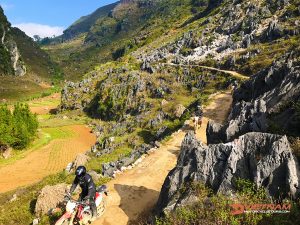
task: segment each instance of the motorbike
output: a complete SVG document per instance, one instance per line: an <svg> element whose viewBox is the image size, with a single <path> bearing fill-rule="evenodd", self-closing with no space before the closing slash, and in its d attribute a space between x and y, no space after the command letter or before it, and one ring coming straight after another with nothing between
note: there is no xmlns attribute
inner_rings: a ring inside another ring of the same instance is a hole
<svg viewBox="0 0 300 225"><path fill-rule="evenodd" d="M79 201L72 199L70 195L67 195L65 201L66 199L66 211L61 217L55 224L56 225L86 225L91 223L92 221L92 212L89 205L87 204L83 201ZM102 216L105 210L105 199L108 194L107 188L104 184L96 189L95 201L97 209L97 217L98 217Z"/></svg>

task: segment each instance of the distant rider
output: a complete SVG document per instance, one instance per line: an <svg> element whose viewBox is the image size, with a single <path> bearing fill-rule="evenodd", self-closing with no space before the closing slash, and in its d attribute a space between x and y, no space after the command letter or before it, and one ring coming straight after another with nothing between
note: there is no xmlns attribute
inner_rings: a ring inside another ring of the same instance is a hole
<svg viewBox="0 0 300 225"><path fill-rule="evenodd" d="M198 128L199 125L201 127L202 126L203 114L203 109L200 103L199 105L198 103L197 108L194 114L194 124L195 134Z"/></svg>
<svg viewBox="0 0 300 225"><path fill-rule="evenodd" d="M86 169L84 166L80 166L76 169L75 174L76 176L74 181L71 187L70 191L71 195L75 190L78 184L79 184L82 190L81 195L80 193L79 201L85 201L90 207L92 211L93 220L95 220L97 215L97 210L95 202L96 187L92 178L86 171Z"/></svg>
<svg viewBox="0 0 300 225"><path fill-rule="evenodd" d="M235 81L232 83L232 94L237 90L238 86L239 85L237 80L233 80Z"/></svg>

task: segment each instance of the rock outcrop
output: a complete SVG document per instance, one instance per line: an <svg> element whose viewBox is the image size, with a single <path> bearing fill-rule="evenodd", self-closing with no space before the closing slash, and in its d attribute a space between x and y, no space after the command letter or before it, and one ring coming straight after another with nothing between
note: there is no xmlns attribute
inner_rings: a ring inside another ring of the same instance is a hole
<svg viewBox="0 0 300 225"><path fill-rule="evenodd" d="M21 58L21 54L20 53L17 45L14 39L13 38L11 31L11 26L9 22L8 22L3 10L0 5L0 54L1 62L0 75L6 74L11 75L20 76L24 76L26 73L26 68L24 63Z"/></svg>
<svg viewBox="0 0 300 225"><path fill-rule="evenodd" d="M51 186L47 186L42 189L39 196L38 196L35 208L35 214L39 216L49 213L51 210L57 207L63 202L65 194L69 190L66 184L57 184L59 185Z"/></svg>
<svg viewBox="0 0 300 225"><path fill-rule="evenodd" d="M73 168L75 169L80 166L84 166L90 159L90 157L85 154L78 154L75 159L73 164Z"/></svg>
<svg viewBox="0 0 300 225"><path fill-rule="evenodd" d="M239 136L247 133L248 132L266 132L268 127L268 122L267 118L274 113L285 115L281 117L279 116L277 122L283 129L293 125L291 120L285 118L289 117L292 118L295 112L292 113L288 105L292 102L299 102L300 96L300 72L299 61L300 51L296 50L286 54L274 61L272 65L251 77L251 79L242 84L241 87L234 92L234 104L231 112L228 118L228 122L223 126L210 121L207 130L208 143L218 143L231 141Z"/></svg>
<svg viewBox="0 0 300 225"><path fill-rule="evenodd" d="M131 165L138 159L143 155L148 153L154 146L143 144L143 145L136 149L132 151L132 152L129 157L124 157L114 162L110 162L108 163L102 164L102 175L108 177L113 177L116 172L122 170L122 168L127 167Z"/></svg>
<svg viewBox="0 0 300 225"><path fill-rule="evenodd" d="M174 210L182 205L187 199L196 199L192 196L180 196L179 192L181 188L184 188L187 183L192 181L201 182L212 189L215 193L218 192L229 195L234 194L236 187L236 179L243 179L249 180L255 183L257 187L265 187L270 196L279 197L290 196L294 198L299 197L300 191L300 174L297 161L293 155L288 141L286 137L272 134L251 132L239 137L235 141L224 144L213 144L207 146L197 140L193 133L188 133L185 138L182 144L181 150L176 167L169 173L163 185L157 206L158 212Z"/></svg>

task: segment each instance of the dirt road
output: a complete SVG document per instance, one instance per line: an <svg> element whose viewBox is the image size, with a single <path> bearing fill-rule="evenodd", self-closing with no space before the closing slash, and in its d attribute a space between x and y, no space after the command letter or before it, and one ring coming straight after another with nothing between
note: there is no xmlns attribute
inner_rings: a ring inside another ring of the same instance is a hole
<svg viewBox="0 0 300 225"><path fill-rule="evenodd" d="M226 73L232 76L242 80L247 80L251 78L247 76L246 76L235 71L224 70L212 67L207 66L203 66L194 64L188 64L190 65L183 64L167 63L162 63L162 65L176 66L183 67L196 67L205 69L215 71Z"/></svg>
<svg viewBox="0 0 300 225"><path fill-rule="evenodd" d="M106 210L104 214L99 220L94 222L93 225L126 225L130 221L136 220L138 216L152 209L156 203L159 195L160 190L165 178L170 170L176 165L177 157L179 153L181 143L188 129L173 134L171 139L154 152L147 157L139 164L131 170L129 170L118 176L115 179L108 183L109 193ZM230 93L214 95L212 103L204 110L204 117L203 125L197 133L197 137L206 143L206 137L205 132L208 119L213 119L218 122L223 122L230 108L232 99Z"/></svg>

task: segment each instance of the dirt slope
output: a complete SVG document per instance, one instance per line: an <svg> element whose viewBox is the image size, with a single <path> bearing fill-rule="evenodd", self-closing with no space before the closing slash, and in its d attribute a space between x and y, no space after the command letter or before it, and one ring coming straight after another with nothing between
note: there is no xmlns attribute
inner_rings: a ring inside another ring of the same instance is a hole
<svg viewBox="0 0 300 225"><path fill-rule="evenodd" d="M151 210L157 201L161 187L165 178L168 173L176 164L177 158L180 148L181 143L187 130L191 129L193 127L189 127L176 133L175 132L170 140L149 156L144 159L138 166L120 175L115 179L108 183L108 187L110 191L107 203L107 207L103 216L92 224L96 225L126 225L130 221L136 220L138 216ZM204 116L205 116L203 126L197 133L197 137L206 143L206 137L205 132L207 124L208 118L213 119L218 122L223 122L225 119L230 108L232 99L229 93L215 95L211 104L205 109Z"/></svg>

